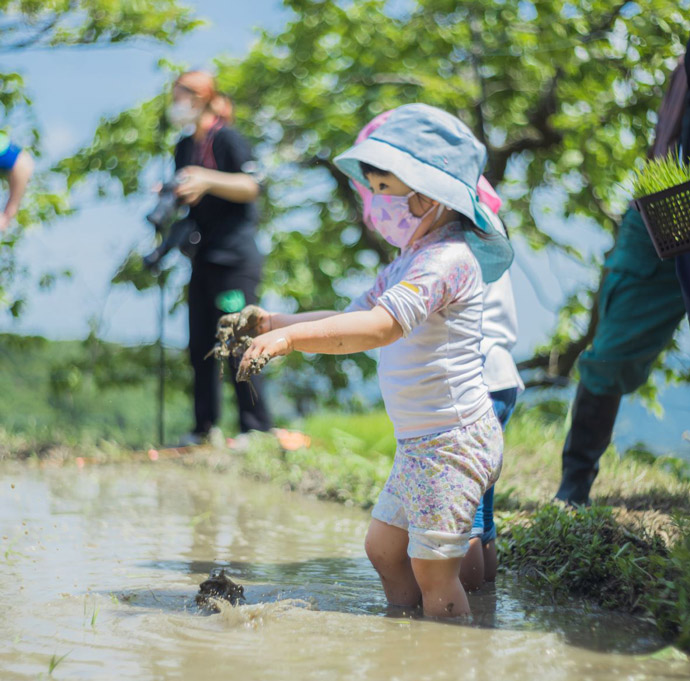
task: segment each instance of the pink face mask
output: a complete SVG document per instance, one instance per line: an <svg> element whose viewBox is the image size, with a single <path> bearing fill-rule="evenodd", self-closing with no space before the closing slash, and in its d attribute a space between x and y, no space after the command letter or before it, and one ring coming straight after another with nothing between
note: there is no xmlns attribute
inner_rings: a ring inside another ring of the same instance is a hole
<svg viewBox="0 0 690 681"><path fill-rule="evenodd" d="M408 244L423 220L434 208L433 206L421 216L417 217L412 214L409 207L409 198L417 192L412 191L404 196L400 196L377 194L372 197L369 217L374 228L387 242L401 249ZM444 206L439 205L437 211L437 220Z"/></svg>

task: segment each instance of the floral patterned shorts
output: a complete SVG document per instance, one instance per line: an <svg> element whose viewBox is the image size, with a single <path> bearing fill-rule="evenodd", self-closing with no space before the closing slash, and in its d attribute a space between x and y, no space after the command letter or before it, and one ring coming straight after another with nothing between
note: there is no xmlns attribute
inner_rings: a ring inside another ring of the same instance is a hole
<svg viewBox="0 0 690 681"><path fill-rule="evenodd" d="M372 516L382 522L407 530L409 535L408 553L409 557L434 560L463 557L469 548L469 540L477 507L485 491L498 480L502 464L503 444L502 430L492 408L474 423L448 431L414 438L399 440L392 470L372 512Z"/></svg>

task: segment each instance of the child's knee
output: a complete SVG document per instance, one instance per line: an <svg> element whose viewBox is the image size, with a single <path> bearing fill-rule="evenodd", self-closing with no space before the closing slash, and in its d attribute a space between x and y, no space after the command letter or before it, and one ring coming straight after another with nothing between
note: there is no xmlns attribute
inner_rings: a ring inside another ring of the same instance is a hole
<svg viewBox="0 0 690 681"><path fill-rule="evenodd" d="M374 538L367 535L365 542L365 549L367 556L375 569L379 572L384 571L388 568L404 563L407 557L405 553L400 556L399 552L392 551L388 546L382 544Z"/></svg>
<svg viewBox="0 0 690 681"><path fill-rule="evenodd" d="M388 526L378 521L373 521L367 533L364 546L367 556L376 570L380 572L406 564L409 559L407 555L407 533L399 528Z"/></svg>
<svg viewBox="0 0 690 681"><path fill-rule="evenodd" d="M379 570L379 565L382 561L382 554L380 546L376 542L375 538L371 536L371 533L367 533L364 544L366 554L375 569Z"/></svg>
<svg viewBox="0 0 690 681"><path fill-rule="evenodd" d="M423 594L430 593L443 589L451 582L459 580L459 574L461 559L458 558L435 560L412 559L412 567L415 578Z"/></svg>
<svg viewBox="0 0 690 681"><path fill-rule="evenodd" d="M412 563L414 576L420 588L423 593L433 590L437 586L440 581L440 574L436 566L432 565L435 561L417 560L413 558Z"/></svg>

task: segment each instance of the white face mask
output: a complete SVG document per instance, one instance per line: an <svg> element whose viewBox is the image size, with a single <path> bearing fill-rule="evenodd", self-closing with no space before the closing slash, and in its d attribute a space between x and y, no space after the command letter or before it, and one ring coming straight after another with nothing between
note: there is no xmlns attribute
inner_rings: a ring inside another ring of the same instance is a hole
<svg viewBox="0 0 690 681"><path fill-rule="evenodd" d="M167 117L169 121L174 127L181 128L196 124L201 114L201 110L197 109L187 100L174 102L167 108Z"/></svg>

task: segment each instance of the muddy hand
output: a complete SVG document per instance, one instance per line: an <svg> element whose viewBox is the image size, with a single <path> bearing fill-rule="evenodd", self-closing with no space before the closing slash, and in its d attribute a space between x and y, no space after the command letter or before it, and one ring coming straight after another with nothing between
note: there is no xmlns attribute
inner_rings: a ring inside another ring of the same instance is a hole
<svg viewBox="0 0 690 681"><path fill-rule="evenodd" d="M270 330L270 314L256 305L249 305L239 312L222 316L219 320L217 328L219 340L221 332L225 334L230 334L235 338L239 338L243 336L255 337Z"/></svg>
<svg viewBox="0 0 690 681"><path fill-rule="evenodd" d="M252 358L239 366L236 377L237 382L245 382L249 380L251 376L259 374L269 361L270 361L271 357L265 354L263 354L256 358Z"/></svg>
<svg viewBox="0 0 690 681"><path fill-rule="evenodd" d="M242 356L251 343L254 337L270 329L270 314L257 306L251 305L245 307L242 311L222 316L218 322L216 336L219 341L213 349L209 352L208 356L212 355L219 359L226 358L231 356L238 357Z"/></svg>
<svg viewBox="0 0 690 681"><path fill-rule="evenodd" d="M237 374L237 382L247 381L251 375L258 374L273 357L289 354L292 350L290 341L284 330L275 330L261 335L254 339L243 355Z"/></svg>

